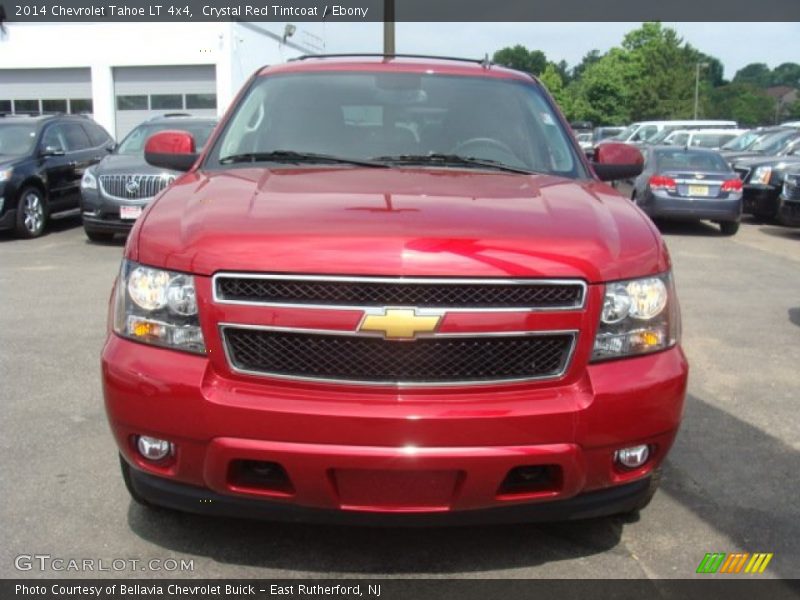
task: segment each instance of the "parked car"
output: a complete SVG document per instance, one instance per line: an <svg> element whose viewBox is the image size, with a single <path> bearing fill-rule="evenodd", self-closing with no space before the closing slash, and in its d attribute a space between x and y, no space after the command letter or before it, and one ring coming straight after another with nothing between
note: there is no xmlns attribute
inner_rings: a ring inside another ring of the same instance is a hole
<svg viewBox="0 0 800 600"><path fill-rule="evenodd" d="M645 166L643 172L634 180L630 195L632 201L651 217L688 220L710 220L716 222L724 235L733 235L738 231L742 208L742 181L716 151L697 148L662 146L654 146L645 148Z"/></svg>
<svg viewBox="0 0 800 600"><path fill-rule="evenodd" d="M86 169L100 161L114 146L113 140L102 127L87 117L72 115L0 116L0 230L13 230L19 237L32 238L41 235L50 218L78 211L80 199L80 181Z"/></svg>
<svg viewBox="0 0 800 600"><path fill-rule="evenodd" d="M191 133L199 152L208 139L216 123L216 119L195 117L188 115L167 115L155 117L134 128L116 148L113 153L107 156L97 165L86 170L81 181L81 214L86 235L92 241L108 241L117 233L127 233L150 201L177 177L178 171L156 168L146 163L144 156L145 141L153 134L167 130L182 130Z"/></svg>
<svg viewBox="0 0 800 600"><path fill-rule="evenodd" d="M780 156L760 156L744 158L734 162L734 169L743 182L744 186L744 194L743 207L744 212L763 219L778 219L780 206L779 198L783 185L785 174L800 163L800 133L793 141L782 148Z"/></svg>
<svg viewBox="0 0 800 600"><path fill-rule="evenodd" d="M618 135L624 131L625 127L605 126L594 128L593 133L593 140L595 144L606 139L613 138Z"/></svg>
<svg viewBox="0 0 800 600"><path fill-rule="evenodd" d="M785 174L779 201L778 219L781 224L793 227L800 227L800 164L787 169Z"/></svg>
<svg viewBox="0 0 800 600"><path fill-rule="evenodd" d="M585 132L576 134L576 138L581 149L586 153L591 153L594 147L593 133L589 132Z"/></svg>
<svg viewBox="0 0 800 600"><path fill-rule="evenodd" d="M199 157L191 134L157 133L145 145L145 160L160 168L187 170L153 202L130 234L111 303L110 329L102 354L102 381L109 420L121 454L123 475L134 500L200 513L360 523L510 521L594 517L638 510L648 502L658 483L659 469L678 431L687 384L687 364L679 343L679 311L666 247L650 219L603 181L639 174L642 153L628 144L605 144L590 165L543 86L531 75L475 61L413 57L307 57L262 69L251 78Z"/></svg>
<svg viewBox="0 0 800 600"><path fill-rule="evenodd" d="M668 145L694 147L698 147L716 150L720 149L724 144L739 136L745 130L735 129L709 129L687 130L674 130L666 136L663 141L663 145Z"/></svg>
<svg viewBox="0 0 800 600"><path fill-rule="evenodd" d="M658 143L661 137L655 138L659 133L665 136L669 132L678 129L719 128L733 129L738 128L737 122L728 120L665 120L663 121L645 121L633 123L627 127L619 134L611 139L635 144Z"/></svg>
<svg viewBox="0 0 800 600"><path fill-rule="evenodd" d="M741 161L750 158L758 159L769 156L782 156L792 151L795 143L800 136L800 131L793 128L780 127L765 130L764 135L748 148L740 151L734 151L722 150L721 153L724 159L732 165L736 165Z"/></svg>

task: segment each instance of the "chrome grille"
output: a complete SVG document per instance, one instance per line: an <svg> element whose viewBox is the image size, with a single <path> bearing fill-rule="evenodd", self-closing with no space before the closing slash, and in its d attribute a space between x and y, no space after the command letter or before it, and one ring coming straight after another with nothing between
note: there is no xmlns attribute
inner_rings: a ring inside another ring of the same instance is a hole
<svg viewBox="0 0 800 600"><path fill-rule="evenodd" d="M221 302L332 307L354 307L407 306L464 310L506 309L511 310L575 310L583 307L586 285L577 280L535 280L449 279L313 276L219 274L214 277L215 300Z"/></svg>
<svg viewBox="0 0 800 600"><path fill-rule="evenodd" d="M411 386L496 383L558 377L566 371L575 341L575 332L539 332L535 334L483 335L438 335L409 342L393 341L338 332L315 332L280 330L263 327L246 327L226 324L221 329L228 360L235 370L246 373L294 379L363 384Z"/></svg>
<svg viewBox="0 0 800 600"><path fill-rule="evenodd" d="M151 199L175 180L175 176L168 174L146 175L126 174L124 175L100 175L99 180L103 193L107 196L121 200Z"/></svg>
<svg viewBox="0 0 800 600"><path fill-rule="evenodd" d="M787 175L785 178L782 191L784 199L791 201L800 201L800 175Z"/></svg>

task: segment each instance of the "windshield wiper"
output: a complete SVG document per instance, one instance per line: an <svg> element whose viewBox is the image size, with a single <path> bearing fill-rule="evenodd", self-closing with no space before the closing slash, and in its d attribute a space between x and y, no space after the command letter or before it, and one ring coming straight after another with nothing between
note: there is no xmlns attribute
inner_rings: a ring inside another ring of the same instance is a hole
<svg viewBox="0 0 800 600"><path fill-rule="evenodd" d="M369 160L355 159L324 154L286 150L276 150L267 152L255 152L236 154L224 157L219 160L220 164L267 162L302 163L335 163L369 167L386 168L386 164Z"/></svg>
<svg viewBox="0 0 800 600"><path fill-rule="evenodd" d="M407 154L392 156L383 156L373 157L372 160L414 164L430 164L446 166L453 165L478 167L522 174L532 174L537 173L534 171L509 165L493 160L462 156L453 154L433 153L421 155Z"/></svg>

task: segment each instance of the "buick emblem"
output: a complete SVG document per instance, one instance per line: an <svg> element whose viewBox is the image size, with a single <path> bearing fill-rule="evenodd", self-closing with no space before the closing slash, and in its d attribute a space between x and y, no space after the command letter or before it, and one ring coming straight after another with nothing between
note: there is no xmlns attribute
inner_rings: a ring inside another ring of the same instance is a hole
<svg viewBox="0 0 800 600"><path fill-rule="evenodd" d="M126 184L125 188L127 193L132 196L137 194L139 190L139 182L134 179L130 179Z"/></svg>

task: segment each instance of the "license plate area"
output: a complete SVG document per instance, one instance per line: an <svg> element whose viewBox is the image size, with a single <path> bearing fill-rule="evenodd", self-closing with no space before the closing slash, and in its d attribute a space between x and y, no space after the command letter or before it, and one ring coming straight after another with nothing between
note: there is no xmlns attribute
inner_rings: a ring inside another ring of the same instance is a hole
<svg viewBox="0 0 800 600"><path fill-rule="evenodd" d="M404 512L448 510L453 502L464 473L458 470L408 470L334 469L329 472L339 498L340 507L345 510L399 511Z"/></svg>
<svg viewBox="0 0 800 600"><path fill-rule="evenodd" d="M143 208L140 206L120 206L120 218L124 220L135 220L142 214Z"/></svg>
<svg viewBox="0 0 800 600"><path fill-rule="evenodd" d="M708 186L704 185L688 185L688 196L699 196L704 197L709 195L709 190Z"/></svg>

